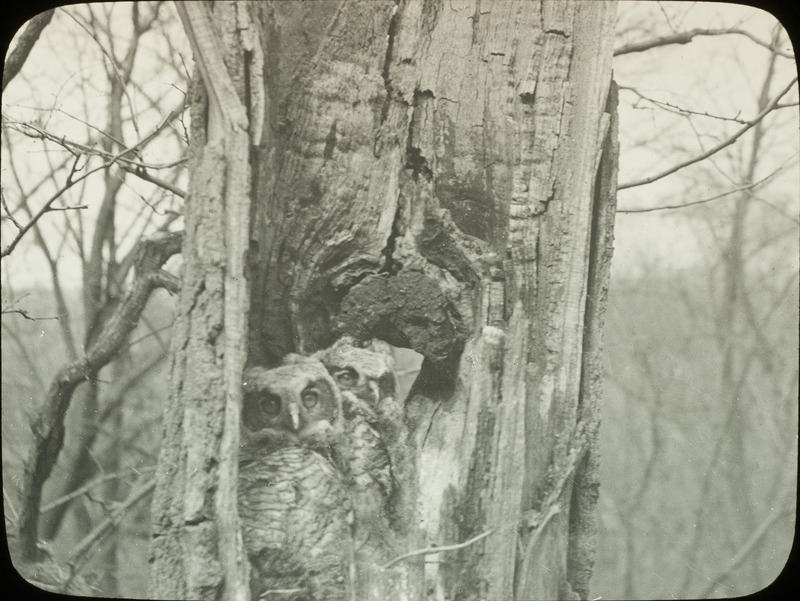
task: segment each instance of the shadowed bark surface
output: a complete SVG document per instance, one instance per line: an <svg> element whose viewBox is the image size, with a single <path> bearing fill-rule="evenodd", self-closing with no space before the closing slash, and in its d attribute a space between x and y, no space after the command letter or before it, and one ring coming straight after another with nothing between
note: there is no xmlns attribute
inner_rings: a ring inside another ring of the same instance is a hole
<svg viewBox="0 0 800 601"><path fill-rule="evenodd" d="M459 599L586 597L594 552L600 335L611 242L616 156L614 102L609 100L613 5L602 3L523 2L267 2L253 5L256 49L227 53L228 67L259 88L263 127L251 150L251 240L247 254L250 291L248 364L274 366L289 352L313 353L347 334L359 340L374 338L417 351L425 358L404 410L410 437L412 511L403 513L405 537L397 554L428 548L385 569L361 566L355 588L358 599L417 597L426 593L392 584L420 571L425 557L427 594ZM215 289L199 287L192 303ZM263 65L248 53L264 50ZM246 84L240 94L257 98Z"/></svg>

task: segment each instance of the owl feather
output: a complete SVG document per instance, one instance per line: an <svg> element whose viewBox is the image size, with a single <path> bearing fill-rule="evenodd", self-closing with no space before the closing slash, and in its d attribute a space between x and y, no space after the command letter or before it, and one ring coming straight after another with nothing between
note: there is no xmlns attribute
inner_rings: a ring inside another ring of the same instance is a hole
<svg viewBox="0 0 800 601"><path fill-rule="evenodd" d="M273 598L269 591L283 591L279 598L300 601L345 600L352 571L352 507L349 491L340 473L331 460L341 426L342 399L337 387L322 364L312 359L293 358L288 364L271 369L255 367L246 370L244 376L243 439L245 443L240 454L238 506L244 543L251 565L251 591L253 598Z"/></svg>

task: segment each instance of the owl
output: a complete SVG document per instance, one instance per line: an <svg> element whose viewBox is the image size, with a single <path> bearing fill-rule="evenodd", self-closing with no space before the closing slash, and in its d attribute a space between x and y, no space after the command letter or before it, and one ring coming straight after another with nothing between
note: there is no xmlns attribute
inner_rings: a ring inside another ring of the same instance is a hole
<svg viewBox="0 0 800 601"><path fill-rule="evenodd" d="M402 406L396 401L395 388L394 362L391 347L382 341L374 340L366 346L358 345L351 337L343 337L329 348L319 352L315 355L324 365L330 373L342 394L343 414L346 420L359 414L375 425L387 435L395 436L399 427L402 423Z"/></svg>
<svg viewBox="0 0 800 601"><path fill-rule="evenodd" d="M398 489L397 470L404 456L404 432L402 407L395 400L394 366L390 347L378 340L363 348L349 338L342 338L331 347L315 355L327 368L341 393L342 401L342 436L338 451L354 504L355 514L355 541L358 548L366 546L383 555L390 556L393 543L392 523Z"/></svg>
<svg viewBox="0 0 800 601"><path fill-rule="evenodd" d="M280 599L299 600L345 600L351 578L352 562L352 505L348 488L333 458L341 422L342 405L339 391L325 368L319 361L294 356L285 364L272 369L253 367L246 370L243 379L243 447L240 454L238 503L244 545L251 563L251 593L253 598L273 598L269 591L282 591Z"/></svg>

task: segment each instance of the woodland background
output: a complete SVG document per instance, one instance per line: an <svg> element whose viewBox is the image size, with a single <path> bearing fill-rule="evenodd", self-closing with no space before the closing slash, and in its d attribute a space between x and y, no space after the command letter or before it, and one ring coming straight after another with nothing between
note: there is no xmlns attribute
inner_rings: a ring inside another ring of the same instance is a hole
<svg viewBox="0 0 800 601"><path fill-rule="evenodd" d="M614 73L620 88L620 137L619 210L606 332L606 379L602 429L601 535L593 584L594 595L609 598L736 596L763 588L781 572L794 540L797 472L799 160L796 64L789 39L774 17L752 8L698 3L622 2L619 7ZM4 88L2 132L2 464L6 529L11 531L17 515L18 483L38 405L58 368L78 356L116 305L130 278L131 248L143 234L181 227L188 114L183 107L193 61L171 3L74 5L56 10L19 74ZM128 504L130 491L153 477L161 432L173 297L162 290L154 296L122 355L103 371L98 382L80 387L68 416L66 447L45 490L43 535L56 564L74 566L105 596L144 597L149 579L149 496ZM131 143L146 138L135 159L106 170L111 138ZM403 352L401 387L406 391L415 376L416 358ZM119 516L119 523L101 534L101 527Z"/></svg>

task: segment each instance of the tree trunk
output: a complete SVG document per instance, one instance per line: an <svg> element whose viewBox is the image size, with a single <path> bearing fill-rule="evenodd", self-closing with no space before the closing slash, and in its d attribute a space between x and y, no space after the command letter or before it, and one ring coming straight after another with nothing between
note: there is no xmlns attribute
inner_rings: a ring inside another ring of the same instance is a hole
<svg viewBox="0 0 800 601"><path fill-rule="evenodd" d="M241 375L244 367L248 300L244 264L249 230L250 126L259 121L246 115L247 88L251 86L245 56L253 51L249 32L250 9L245 3L221 3L213 6L213 16L207 3L178 2L177 7L192 46L199 73L192 86L191 182L184 215L185 225L180 295L173 334L170 391L153 505L153 532L154 594L160 598L225 599L248 599L248 570L236 510Z"/></svg>
<svg viewBox="0 0 800 601"><path fill-rule="evenodd" d="M357 598L419 598L421 591L402 591L390 582L401 569L408 578L424 565L430 596L460 599L511 599L587 597L594 555L600 350L611 247L616 175L615 100L610 88L614 5L606 2L391 2L266 2L253 4L260 48L250 55L242 40L230 35L226 65L247 78L252 135L255 106L263 106L263 130L250 157L253 206L248 268L250 288L248 364L273 366L288 352L311 353L347 334L361 340L375 338L420 352L425 358L405 408L416 477L406 484L414 514L404 515L406 536L392 569L370 571L370 583L356 583ZM224 261L215 241L195 234L200 189L222 191L216 183L201 180L205 157L194 162L194 194L187 206L186 248L220 255L209 266L184 254L184 287L176 333L172 394L162 457L162 480L158 536L171 531L172 543L156 543L156 557L192 579L211 572L180 557L213 535L213 517L198 510L191 517L184 508L191 460L178 458L186 447L171 446L199 428L192 420L222 414L219 356L208 348L210 334L228 336L221 323L200 312L220 290L224 268L214 284L207 279ZM210 490L216 477L213 451L198 467ZM189 380L191 362L201 370Z"/></svg>

